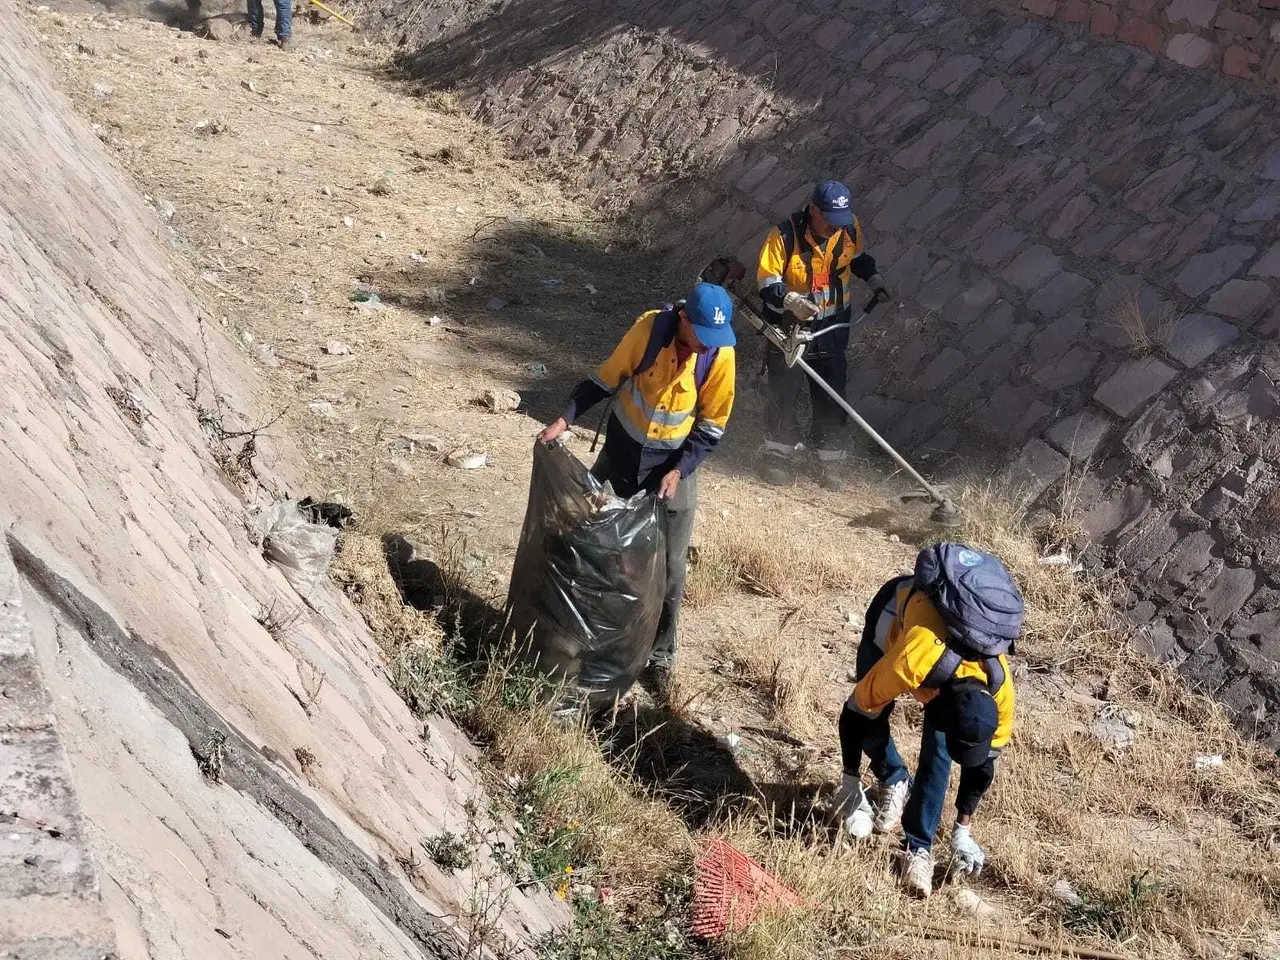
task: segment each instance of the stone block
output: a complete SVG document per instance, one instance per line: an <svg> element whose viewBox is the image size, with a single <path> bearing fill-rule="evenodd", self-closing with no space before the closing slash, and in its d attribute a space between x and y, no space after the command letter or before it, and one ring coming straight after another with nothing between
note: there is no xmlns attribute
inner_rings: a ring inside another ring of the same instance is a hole
<svg viewBox="0 0 1280 960"><path fill-rule="evenodd" d="M1260 63L1260 55L1236 44L1227 48L1223 58L1223 72L1228 75L1243 79L1251 79L1255 77Z"/></svg>
<svg viewBox="0 0 1280 960"><path fill-rule="evenodd" d="M1214 26L1236 36L1252 39L1262 33L1262 24L1256 19L1229 7L1223 9L1214 22Z"/></svg>
<svg viewBox="0 0 1280 960"><path fill-rule="evenodd" d="M1222 284L1237 273L1240 269L1257 251L1252 245L1235 244L1223 246L1209 252L1197 255L1187 262L1175 279L1176 286L1189 297L1198 298L1209 290Z"/></svg>
<svg viewBox="0 0 1280 960"><path fill-rule="evenodd" d="M1146 215L1153 214L1164 205L1169 196L1189 177L1198 165L1198 159L1189 156L1180 159L1153 173L1127 194L1124 199L1125 205L1135 212Z"/></svg>
<svg viewBox="0 0 1280 960"><path fill-rule="evenodd" d="M1139 518L1148 517L1152 503L1150 494L1142 484L1132 484L1110 497L1095 502L1082 517L1081 523L1086 533L1096 542L1104 542L1123 535Z"/></svg>
<svg viewBox="0 0 1280 960"><path fill-rule="evenodd" d="M1029 303L1030 309L1048 318L1054 318L1062 314L1078 300L1093 290L1093 283L1084 277L1068 272L1063 272L1058 274L1036 292Z"/></svg>
<svg viewBox="0 0 1280 960"><path fill-rule="evenodd" d="M1219 6L1219 0L1172 0L1165 10L1166 15L1170 23L1187 22L1200 27L1208 27L1213 21Z"/></svg>
<svg viewBox="0 0 1280 960"><path fill-rule="evenodd" d="M1214 557L1213 555L1217 545L1212 535L1206 531L1196 531L1183 538L1160 570L1160 575L1173 585L1185 588L1191 586L1195 579L1208 568Z"/></svg>
<svg viewBox="0 0 1280 960"><path fill-rule="evenodd" d="M1171 381L1177 374L1176 369L1154 357L1143 357L1125 364L1098 388L1094 395L1096 401L1120 417L1127 418L1133 415Z"/></svg>
<svg viewBox="0 0 1280 960"><path fill-rule="evenodd" d="M1268 278L1280 278L1280 242L1266 251L1249 272L1249 275Z"/></svg>
<svg viewBox="0 0 1280 960"><path fill-rule="evenodd" d="M1007 260L1022 244L1026 238L1025 234L1010 227L1001 227L990 232L979 238L979 244L976 255L978 261L989 268L994 268Z"/></svg>
<svg viewBox="0 0 1280 960"><path fill-rule="evenodd" d="M961 267L956 266L940 276L926 280L922 288L916 293L915 298L920 305L931 311L941 311L960 294L963 283Z"/></svg>
<svg viewBox="0 0 1280 960"><path fill-rule="evenodd" d="M1015 322L1015 315L1012 305L1006 302L1000 302L984 315L971 329L962 346L971 356L978 357L984 354L997 344L1007 339L1013 329Z"/></svg>
<svg viewBox="0 0 1280 960"><path fill-rule="evenodd" d="M927 227L944 214L959 200L964 196L963 190L953 187L947 187L937 192L912 214L908 222L909 228L919 231Z"/></svg>
<svg viewBox="0 0 1280 960"><path fill-rule="evenodd" d="M1058 0L1023 0L1022 5L1022 9L1033 16L1049 19L1053 18L1058 8Z"/></svg>
<svg viewBox="0 0 1280 960"><path fill-rule="evenodd" d="M915 386L920 389L930 391L937 390L952 379L955 374L967 365L968 359L964 353L951 347L943 347L926 367L915 379Z"/></svg>
<svg viewBox="0 0 1280 960"><path fill-rule="evenodd" d="M1235 341L1239 336L1239 330L1235 325L1204 314L1195 314L1181 318L1166 347L1167 351L1175 360L1189 368L1196 367L1219 349Z"/></svg>
<svg viewBox="0 0 1280 960"><path fill-rule="evenodd" d="M1087 379L1100 358L1100 353L1080 345L1074 345L1062 356L1038 369L1032 375L1033 380L1049 390L1058 390L1077 385Z"/></svg>
<svg viewBox="0 0 1280 960"><path fill-rule="evenodd" d="M906 80L910 82L917 83L925 77L933 67L937 59L937 54L931 50L923 50L905 60L898 61L883 72L887 77Z"/></svg>
<svg viewBox="0 0 1280 960"><path fill-rule="evenodd" d="M1183 66L1194 68L1202 67L1212 58L1215 49L1213 43L1196 34L1186 33L1180 33L1170 39L1165 49L1165 54L1175 62Z"/></svg>
<svg viewBox="0 0 1280 960"><path fill-rule="evenodd" d="M1092 215L1096 208L1096 203L1088 197L1083 195L1077 195L1068 201L1050 226L1047 234L1051 239L1062 240L1070 238L1088 218Z"/></svg>
<svg viewBox="0 0 1280 960"><path fill-rule="evenodd" d="M1234 220L1239 223L1274 222L1280 215L1280 192L1271 192L1258 197L1246 208L1239 213Z"/></svg>
<svg viewBox="0 0 1280 960"><path fill-rule="evenodd" d="M856 28L854 23L841 18L824 19L812 35L812 42L821 49L830 53L842 46L853 33Z"/></svg>
<svg viewBox="0 0 1280 960"><path fill-rule="evenodd" d="M1049 247L1035 245L1020 253L1002 274L1003 279L1025 291L1035 290L1045 284L1061 270L1061 260Z"/></svg>
<svg viewBox="0 0 1280 960"><path fill-rule="evenodd" d="M1117 551L1117 559L1132 571L1141 572L1148 570L1155 564L1167 558L1169 552L1177 543L1180 535L1173 523L1171 513L1153 515L1145 513L1136 517L1131 530L1119 529L1115 539L1124 538Z"/></svg>
<svg viewBox="0 0 1280 960"><path fill-rule="evenodd" d="M1069 465L1068 460L1058 452L1040 440L1034 438L1025 445L1017 458L1006 468L1005 475L1009 482L1024 489L1029 497L1033 498L1037 497L1065 473Z"/></svg>
<svg viewBox="0 0 1280 960"><path fill-rule="evenodd" d="M745 193L751 194L773 174L779 162L779 158L775 155L767 155L754 163L738 180L736 186Z"/></svg>
<svg viewBox="0 0 1280 960"><path fill-rule="evenodd" d="M1090 30L1095 35L1103 37L1111 37L1116 35L1119 25L1119 17L1110 7L1099 3L1094 8L1090 23Z"/></svg>
<svg viewBox="0 0 1280 960"><path fill-rule="evenodd" d="M1153 52L1160 52L1164 46L1164 35L1162 30L1156 25L1148 20L1138 17L1131 17L1123 24L1117 36L1120 41L1144 48Z"/></svg>
<svg viewBox="0 0 1280 960"><path fill-rule="evenodd" d="M933 184L931 180L922 177L914 180L896 192L872 222L872 226L879 231L896 231L904 225L911 213L933 193Z"/></svg>
<svg viewBox="0 0 1280 960"><path fill-rule="evenodd" d="M995 78L990 78L972 92L967 99L964 106L966 110L983 117L989 117L996 108L1006 99L1008 92L1002 82Z"/></svg>
<svg viewBox="0 0 1280 960"><path fill-rule="evenodd" d="M1044 218L1048 213L1078 192L1088 178L1088 166L1082 163L1073 166L1049 188L1039 192L1038 196L1019 211L1018 216L1020 220L1037 222Z"/></svg>
<svg viewBox="0 0 1280 960"><path fill-rule="evenodd" d="M1057 19L1064 23L1071 24L1083 24L1088 23L1092 15L1091 6L1084 0L1067 0L1059 12Z"/></svg>
<svg viewBox="0 0 1280 960"><path fill-rule="evenodd" d="M1164 267L1169 268L1181 263L1198 250L1213 233L1220 220L1219 214L1207 210L1189 224L1176 232L1174 246L1170 254L1163 263Z"/></svg>
<svg viewBox="0 0 1280 960"><path fill-rule="evenodd" d="M990 279L983 277L948 304L944 312L945 319L963 329L969 326L989 308L998 298L998 288Z"/></svg>
<svg viewBox="0 0 1280 960"><path fill-rule="evenodd" d="M1211 296L1206 306L1207 311L1240 320L1250 320L1257 311L1271 300L1272 292L1269 285L1259 280L1232 279Z"/></svg>
<svg viewBox="0 0 1280 960"><path fill-rule="evenodd" d="M1140 228L1115 247L1111 253L1112 257L1119 262L1127 264L1144 263L1152 259L1154 253L1169 231L1170 225L1161 223L1148 225Z"/></svg>
<svg viewBox="0 0 1280 960"><path fill-rule="evenodd" d="M1074 460L1082 460L1092 458L1107 437L1112 427L1112 421L1103 413L1087 408L1060 421L1043 434L1046 440L1064 454Z"/></svg>
<svg viewBox="0 0 1280 960"><path fill-rule="evenodd" d="M897 154L894 162L907 169L918 169L926 166L935 150L952 142L965 130L969 121L964 119L943 119L934 124L920 139Z"/></svg>
<svg viewBox="0 0 1280 960"><path fill-rule="evenodd" d="M1231 512L1241 503L1242 499L1239 494L1222 485L1218 485L1210 489L1193 505L1193 509L1201 516L1212 521L1217 520Z"/></svg>
<svg viewBox="0 0 1280 960"><path fill-rule="evenodd" d="M924 86L931 90L944 90L953 93L974 73L982 66L981 58L968 54L957 54L950 57L937 67L928 78Z"/></svg>

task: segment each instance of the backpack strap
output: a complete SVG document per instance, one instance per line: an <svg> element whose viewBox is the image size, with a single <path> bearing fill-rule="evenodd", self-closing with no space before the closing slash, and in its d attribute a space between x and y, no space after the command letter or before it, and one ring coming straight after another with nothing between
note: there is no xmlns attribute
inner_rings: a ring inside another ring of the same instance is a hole
<svg viewBox="0 0 1280 960"><path fill-rule="evenodd" d="M922 688L937 689L953 680L958 670L963 662L980 662L987 676L987 688L993 698L1006 681L1006 672L998 657L985 657L978 659L966 656L949 637L945 642L945 649L942 655L921 684Z"/></svg>
<svg viewBox="0 0 1280 960"><path fill-rule="evenodd" d="M634 379L651 368L660 352L674 340L678 324L676 311L680 304L664 304L664 309L655 317L644 354L629 379Z"/></svg>

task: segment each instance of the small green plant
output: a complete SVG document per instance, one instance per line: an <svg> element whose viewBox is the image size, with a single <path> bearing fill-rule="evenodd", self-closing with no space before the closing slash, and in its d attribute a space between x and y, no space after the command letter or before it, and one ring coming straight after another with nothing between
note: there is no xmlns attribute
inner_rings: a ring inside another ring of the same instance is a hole
<svg viewBox="0 0 1280 960"><path fill-rule="evenodd" d="M538 956L546 960L691 960L706 955L684 931L681 924L672 918L625 922L609 907L595 899L582 898L576 902L574 921L569 930L547 935L537 945Z"/></svg>
<svg viewBox="0 0 1280 960"><path fill-rule="evenodd" d="M1124 940L1130 935L1143 911L1164 885L1161 881L1150 877L1150 870L1130 877L1127 890L1112 894L1082 895L1079 902L1069 907L1064 922L1067 929L1078 934L1096 934L1115 940Z"/></svg>
<svg viewBox="0 0 1280 960"><path fill-rule="evenodd" d="M475 856L475 845L469 837L456 834L450 831L445 831L435 836L424 838L421 843L429 858L442 870L448 873L467 869L473 864Z"/></svg>

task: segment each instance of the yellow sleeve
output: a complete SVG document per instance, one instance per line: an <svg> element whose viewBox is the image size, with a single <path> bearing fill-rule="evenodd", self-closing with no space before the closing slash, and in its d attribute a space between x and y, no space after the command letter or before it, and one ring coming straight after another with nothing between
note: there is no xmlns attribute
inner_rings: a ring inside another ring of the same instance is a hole
<svg viewBox="0 0 1280 960"><path fill-rule="evenodd" d="M607 360L601 364L593 378L597 384L610 392L615 391L623 380L631 376L643 359L657 311L650 311L642 315L636 320Z"/></svg>
<svg viewBox="0 0 1280 960"><path fill-rule="evenodd" d="M844 250L840 259L840 266L844 266L858 256L865 252L864 232L859 219L855 217L852 226L847 230L851 242L844 245Z"/></svg>
<svg viewBox="0 0 1280 960"><path fill-rule="evenodd" d="M916 691L937 662L944 649L941 639L931 630L922 626L914 626L901 632L886 650L884 655L857 684L854 691L854 702L859 711L869 716L875 716L900 695Z"/></svg>
<svg viewBox="0 0 1280 960"><path fill-rule="evenodd" d="M757 277L758 289L762 290L773 284L785 282L785 247L780 230L775 226L770 231L761 249L758 265Z"/></svg>
<svg viewBox="0 0 1280 960"><path fill-rule="evenodd" d="M1005 657L1001 656L1000 661L1005 673L1004 682L997 691L994 698L996 702L998 713L998 723L996 732L992 739L992 748L997 749L1002 749L1010 742L1013 728L1015 701L1014 688L1011 669Z"/></svg>
<svg viewBox="0 0 1280 960"><path fill-rule="evenodd" d="M722 435L731 414L735 397L736 375L736 355L733 347L719 348L715 360L698 394L698 411L694 429L700 429L718 438Z"/></svg>

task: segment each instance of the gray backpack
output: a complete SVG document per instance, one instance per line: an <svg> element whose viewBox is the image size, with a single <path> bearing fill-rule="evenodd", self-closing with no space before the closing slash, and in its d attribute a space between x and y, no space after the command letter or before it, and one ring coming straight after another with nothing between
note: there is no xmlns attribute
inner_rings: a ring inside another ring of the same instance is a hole
<svg viewBox="0 0 1280 960"><path fill-rule="evenodd" d="M916 561L913 588L926 592L949 629L945 652L923 682L922 687L938 688L950 681L964 661L982 663L988 678L988 687L993 696L1005 682L1005 672L998 658L1011 650L1021 631L1024 609L1023 599L1016 584L999 558L962 544L940 543L921 551Z"/></svg>

